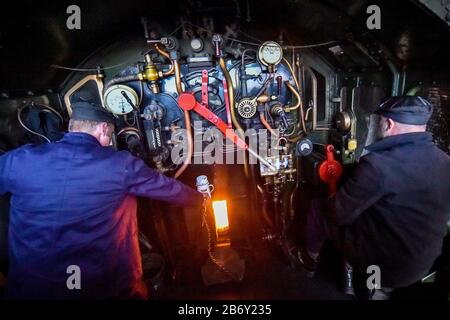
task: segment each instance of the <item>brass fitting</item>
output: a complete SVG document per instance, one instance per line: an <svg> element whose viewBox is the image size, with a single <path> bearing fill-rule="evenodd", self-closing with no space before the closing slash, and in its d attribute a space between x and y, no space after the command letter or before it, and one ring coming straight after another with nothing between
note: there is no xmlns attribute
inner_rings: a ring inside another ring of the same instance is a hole
<svg viewBox="0 0 450 320"><path fill-rule="evenodd" d="M257 98L257 102L260 104L267 103L269 100L270 102L270 98L267 94L263 94L261 95Z"/></svg>
<svg viewBox="0 0 450 320"><path fill-rule="evenodd" d="M357 148L358 144L357 146L357 140L353 138L352 138L350 139L349 139L347 144L347 148L349 152L354 152Z"/></svg>
<svg viewBox="0 0 450 320"><path fill-rule="evenodd" d="M139 73L139 80L144 81L154 81L158 80L159 76L159 74L149 54L145 54L145 62L144 69L143 73Z"/></svg>

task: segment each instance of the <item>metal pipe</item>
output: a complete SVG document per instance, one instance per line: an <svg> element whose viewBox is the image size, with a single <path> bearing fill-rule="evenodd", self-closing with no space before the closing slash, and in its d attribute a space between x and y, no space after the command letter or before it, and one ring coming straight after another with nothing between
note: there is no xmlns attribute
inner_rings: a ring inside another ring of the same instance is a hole
<svg viewBox="0 0 450 320"><path fill-rule="evenodd" d="M180 94L183 92L181 80L180 68L179 64L177 60L172 60L174 67L175 78L177 93Z"/></svg>
<svg viewBox="0 0 450 320"><path fill-rule="evenodd" d="M261 122L268 131L273 135L277 137L278 137L278 134L275 133L268 122L267 121L266 119L263 111L261 111L260 114L260 118Z"/></svg>
<svg viewBox="0 0 450 320"><path fill-rule="evenodd" d="M291 65L287 59L285 58L283 58L283 60L286 64L291 73L296 86L300 91L300 88L298 80Z"/></svg>
<svg viewBox="0 0 450 320"><path fill-rule="evenodd" d="M237 119L235 112L234 89L231 77L228 71L224 60L221 55L219 59L219 64L223 74L226 79L230 106L231 118L233 124L236 128L237 134L241 139L245 140L243 133L244 132ZM246 154L244 151L244 172L246 177L249 177L249 169Z"/></svg>
<svg viewBox="0 0 450 320"><path fill-rule="evenodd" d="M400 74L397 69L394 63L390 60L386 60L387 65L393 75L393 80L391 94L393 96L397 96L399 95L400 83Z"/></svg>
<svg viewBox="0 0 450 320"><path fill-rule="evenodd" d="M303 105L300 94L295 89L290 83L289 81L285 81L285 84L288 88L293 94L296 98L297 99L297 103L292 107L286 108L286 112L289 112L293 110L299 109L299 115L301 126L304 132L306 132L306 128L304 110Z"/></svg>
<svg viewBox="0 0 450 320"><path fill-rule="evenodd" d="M105 84L104 89L105 91L110 87L113 85L121 83L135 81L139 80L139 75L130 75L126 76L118 77L112 79Z"/></svg>
<svg viewBox="0 0 450 320"><path fill-rule="evenodd" d="M173 62L170 58L170 57L169 53L168 53L160 48L159 48L158 44L155 44L155 48L157 52L161 55L165 57L171 61L171 65L170 69L162 74L164 78L165 77L171 75L175 72L175 67Z"/></svg>
<svg viewBox="0 0 450 320"><path fill-rule="evenodd" d="M400 91L400 95L404 95L403 94L405 90L406 82L406 70L403 70L402 75L402 83Z"/></svg>
<svg viewBox="0 0 450 320"><path fill-rule="evenodd" d="M263 164L266 166L272 171L276 172L278 170L275 167L262 157L256 152L252 149L248 148L247 150L249 153L249 154L253 156L257 159Z"/></svg>
<svg viewBox="0 0 450 320"><path fill-rule="evenodd" d="M189 111L185 110L184 113L186 131L188 148L186 157L182 166L176 172L174 177L177 178L186 170L191 161L193 153L193 141ZM180 69L178 61L176 59L172 60L174 67L176 86L178 94L181 94L183 91L181 83L181 78Z"/></svg>
<svg viewBox="0 0 450 320"><path fill-rule="evenodd" d="M305 65L304 64L304 68L307 70L311 77L312 83L312 92L313 102L312 111L313 115L312 124L312 131L318 130L317 129L317 78L313 71L309 66Z"/></svg>
<svg viewBox="0 0 450 320"><path fill-rule="evenodd" d="M236 117L235 110L234 93L234 89L231 77L226 67L223 57L219 57L219 64L223 73L225 78L226 78L228 90L229 99L232 122L238 131L237 134L241 136L243 139L242 134L243 130L238 121Z"/></svg>

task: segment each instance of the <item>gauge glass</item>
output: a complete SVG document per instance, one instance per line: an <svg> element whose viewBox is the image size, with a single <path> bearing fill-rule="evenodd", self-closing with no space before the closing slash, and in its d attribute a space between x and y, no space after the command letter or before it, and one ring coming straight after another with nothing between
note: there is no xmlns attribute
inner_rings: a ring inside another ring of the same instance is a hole
<svg viewBox="0 0 450 320"><path fill-rule="evenodd" d="M280 63L282 59L283 55L282 47L277 43L273 41L269 41L264 43L259 47L258 54L259 59L263 64L267 66L270 65L276 65Z"/></svg>
<svg viewBox="0 0 450 320"><path fill-rule="evenodd" d="M190 44L192 49L197 52L202 50L203 48L203 43L201 39L195 38L193 39L192 39Z"/></svg>
<svg viewBox="0 0 450 320"><path fill-rule="evenodd" d="M113 113L119 115L123 115L129 113L133 111L133 107L127 100L123 94L126 94L135 107L138 103L138 98L137 94L135 90L128 86L122 85L114 85L107 89L104 95L104 101L107 108Z"/></svg>

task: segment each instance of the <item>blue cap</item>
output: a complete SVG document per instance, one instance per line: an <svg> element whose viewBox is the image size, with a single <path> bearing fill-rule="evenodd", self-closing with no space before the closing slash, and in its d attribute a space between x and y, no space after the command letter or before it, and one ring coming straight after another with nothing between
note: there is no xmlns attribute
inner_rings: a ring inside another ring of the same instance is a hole
<svg viewBox="0 0 450 320"><path fill-rule="evenodd" d="M390 98L381 104L379 107L374 113L391 119L397 122L406 124L417 125L426 125L433 111L433 107L431 103L422 97L418 96L397 96Z"/></svg>
<svg viewBox="0 0 450 320"><path fill-rule="evenodd" d="M105 109L97 106L88 102L81 101L71 104L72 112L71 119L78 120L87 120L101 122L105 122L115 124L115 118L113 114Z"/></svg>

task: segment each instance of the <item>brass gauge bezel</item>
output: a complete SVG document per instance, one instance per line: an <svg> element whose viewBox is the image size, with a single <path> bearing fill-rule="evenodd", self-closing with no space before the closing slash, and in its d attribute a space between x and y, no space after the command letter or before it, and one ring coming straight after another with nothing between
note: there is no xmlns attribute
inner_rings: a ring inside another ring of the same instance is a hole
<svg viewBox="0 0 450 320"><path fill-rule="evenodd" d="M131 95L130 99L131 98L136 107L139 103L139 98L137 93L134 89L129 86L121 84L117 84L108 88L105 92L103 96L103 100L106 108L111 112L117 115L124 115L129 113L133 111L133 107L132 106L128 104L128 106L126 110L126 112L119 112L109 105L108 104L108 95L110 95L113 91L120 90L126 91L127 94Z"/></svg>
<svg viewBox="0 0 450 320"><path fill-rule="evenodd" d="M281 45L274 41L267 41L260 45L258 49L258 59L263 65L268 66L273 66L277 65L282 62L283 56L283 50L281 46ZM267 61L264 57L264 50L268 48L270 46L278 47L280 51L280 56L277 60L273 62L271 61Z"/></svg>

